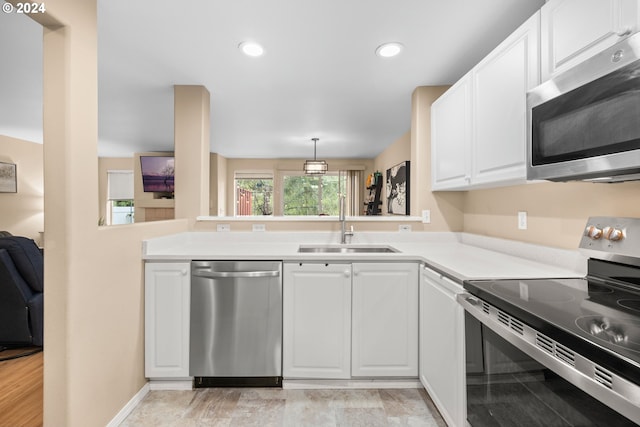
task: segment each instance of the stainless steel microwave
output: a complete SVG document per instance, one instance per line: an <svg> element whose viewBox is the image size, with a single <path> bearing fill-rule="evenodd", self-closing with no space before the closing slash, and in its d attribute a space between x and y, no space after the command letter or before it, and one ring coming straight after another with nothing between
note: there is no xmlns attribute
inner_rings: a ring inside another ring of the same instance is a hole
<svg viewBox="0 0 640 427"><path fill-rule="evenodd" d="M579 180L610 182L640 180L640 32L628 38L533 89L527 95L529 131L527 145L527 179L534 180L568 181Z"/></svg>

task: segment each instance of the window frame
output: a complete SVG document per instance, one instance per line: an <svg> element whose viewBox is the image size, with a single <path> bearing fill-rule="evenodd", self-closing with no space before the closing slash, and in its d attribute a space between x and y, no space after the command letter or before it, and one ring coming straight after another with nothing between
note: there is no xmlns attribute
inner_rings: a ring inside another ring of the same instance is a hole
<svg viewBox="0 0 640 427"><path fill-rule="evenodd" d="M238 170L234 171L233 186L233 215L239 217L247 217L251 216L256 217L274 216L276 203L276 182L273 171L247 170ZM241 215L238 213L240 200L238 198L238 189L237 182L239 179L254 180L271 180L272 184L271 209L271 214L267 215Z"/></svg>
<svg viewBox="0 0 640 427"><path fill-rule="evenodd" d="M362 170L330 170L325 174L319 176L336 176L340 178L338 194L345 194L345 205L346 215L353 216L357 214L357 209L359 205L359 200ZM278 196L277 215L285 217L290 217L296 215L286 215L284 212L284 182L287 176L306 176L303 171L295 170L279 170L277 178L277 190ZM318 213L311 215L298 215L308 217L319 217ZM328 216L338 216L339 214Z"/></svg>

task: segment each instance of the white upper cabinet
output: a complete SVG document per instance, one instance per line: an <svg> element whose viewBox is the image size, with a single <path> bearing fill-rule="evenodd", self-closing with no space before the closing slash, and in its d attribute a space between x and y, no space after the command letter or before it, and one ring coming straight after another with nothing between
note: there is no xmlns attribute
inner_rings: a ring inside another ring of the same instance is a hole
<svg viewBox="0 0 640 427"><path fill-rule="evenodd" d="M626 37L638 31L640 8L638 0L550 0L541 8L541 56L542 81L546 81L555 74L565 70L577 64Z"/></svg>
<svg viewBox="0 0 640 427"><path fill-rule="evenodd" d="M468 186L470 182L470 157L472 128L471 115L471 76L469 72L432 104L432 190L438 190Z"/></svg>
<svg viewBox="0 0 640 427"><path fill-rule="evenodd" d="M432 190L465 190L526 182L526 92L539 84L539 35L540 15L536 13L455 84L432 105Z"/></svg>
<svg viewBox="0 0 640 427"><path fill-rule="evenodd" d="M539 84L538 35L539 21L539 13L536 14L520 27L496 49L481 61L473 70L472 98L473 102L472 116L473 120L472 168L471 181L474 186L493 183L523 183L526 178L526 149L527 127L526 92Z"/></svg>

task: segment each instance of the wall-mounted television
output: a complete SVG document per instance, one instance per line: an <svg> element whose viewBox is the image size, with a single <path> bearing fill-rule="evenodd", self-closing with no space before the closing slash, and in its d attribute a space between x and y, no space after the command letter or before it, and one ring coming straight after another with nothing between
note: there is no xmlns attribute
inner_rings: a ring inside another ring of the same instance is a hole
<svg viewBox="0 0 640 427"><path fill-rule="evenodd" d="M141 167L143 186L144 192L153 192L174 193L174 164L175 160L173 156L140 156Z"/></svg>

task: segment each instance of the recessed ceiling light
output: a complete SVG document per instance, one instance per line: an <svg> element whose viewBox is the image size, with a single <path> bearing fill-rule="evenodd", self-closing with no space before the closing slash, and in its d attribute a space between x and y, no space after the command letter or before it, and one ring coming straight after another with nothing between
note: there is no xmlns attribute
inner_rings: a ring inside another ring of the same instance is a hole
<svg viewBox="0 0 640 427"><path fill-rule="evenodd" d="M242 52L248 56L254 57L258 57L264 55L264 51L263 47L259 44L254 42L243 42L238 46Z"/></svg>
<svg viewBox="0 0 640 427"><path fill-rule="evenodd" d="M385 43L377 47L375 52L378 56L386 58L393 57L397 55L402 51L404 47L401 43L395 42L391 42L389 43Z"/></svg>

